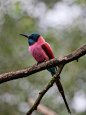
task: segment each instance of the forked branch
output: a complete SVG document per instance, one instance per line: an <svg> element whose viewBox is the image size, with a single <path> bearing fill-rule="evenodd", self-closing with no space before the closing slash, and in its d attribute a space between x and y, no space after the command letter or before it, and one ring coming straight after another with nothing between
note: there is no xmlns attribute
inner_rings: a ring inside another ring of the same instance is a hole
<svg viewBox="0 0 86 115"><path fill-rule="evenodd" d="M51 67L58 66L59 68L56 73L52 78L51 80L42 92L40 92L38 97L32 108L27 112L27 115L31 115L32 112L36 109L37 109L37 107L45 93L49 90L49 88L53 86L54 83L59 76L63 68L63 66L72 61L77 60L77 62L79 58L86 54L86 45L83 46L71 53L65 56L57 58L52 59L45 62L43 62L37 65L36 64L30 67L20 70L12 72L7 73L0 75L0 83L2 83L15 79L26 77L37 72L47 69Z"/></svg>
<svg viewBox="0 0 86 115"><path fill-rule="evenodd" d="M39 104L37 108L37 110L40 114L47 115L58 115L56 112L42 104ZM28 102L32 107L34 104L35 100L33 98L29 98Z"/></svg>
<svg viewBox="0 0 86 115"><path fill-rule="evenodd" d="M86 45L83 46L71 53L65 56L57 58L55 58L45 62L43 62L37 65L36 64L30 67L20 70L12 72L7 73L0 75L0 83L2 83L15 79L26 77L37 72L44 70L48 68L56 66L60 66L62 64L66 64L72 61L77 60L81 57L86 54Z"/></svg>
<svg viewBox="0 0 86 115"><path fill-rule="evenodd" d="M40 92L38 97L31 109L28 111L26 115L31 115L33 111L37 109L37 107L39 104L41 100L44 95L53 85L56 80L56 78L57 80L61 72L64 65L61 65L58 69L56 73L56 75L55 73L51 80L45 88L46 89L44 89Z"/></svg>

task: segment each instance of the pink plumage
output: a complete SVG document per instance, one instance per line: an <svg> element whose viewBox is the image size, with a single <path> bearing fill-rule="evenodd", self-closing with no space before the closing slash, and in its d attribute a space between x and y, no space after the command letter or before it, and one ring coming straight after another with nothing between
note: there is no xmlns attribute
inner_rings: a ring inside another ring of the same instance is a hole
<svg viewBox="0 0 86 115"><path fill-rule="evenodd" d="M29 46L29 49L28 49L37 62L42 62L40 61L48 60L54 58L54 57L53 53L48 43L46 42L45 41L42 36L40 36L37 42L36 41L33 45Z"/></svg>
<svg viewBox="0 0 86 115"><path fill-rule="evenodd" d="M28 51L29 49L29 51L35 59L37 62L41 62L45 60L53 59L54 57L52 50L50 47L50 45L46 42L45 41L43 38L43 37L36 33L31 34L30 36L25 34L19 34L22 35L28 38L29 47ZM59 76L57 80L56 78L56 81L55 81L60 93L61 93L62 97L63 97L64 101L69 113L71 113L71 112L67 103L65 96L64 91L59 78L60 78ZM56 67L54 68L53 66L52 68L48 68L48 70L52 75L52 76L56 73L57 67ZM56 68L56 70L54 69Z"/></svg>

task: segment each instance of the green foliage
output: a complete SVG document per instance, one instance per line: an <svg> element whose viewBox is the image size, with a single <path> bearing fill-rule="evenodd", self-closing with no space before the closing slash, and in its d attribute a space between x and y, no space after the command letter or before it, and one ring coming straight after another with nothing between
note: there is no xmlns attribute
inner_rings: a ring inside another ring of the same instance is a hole
<svg viewBox="0 0 86 115"><path fill-rule="evenodd" d="M85 22L83 17L78 19L73 20L72 24L67 27L63 26L57 29L58 28L51 27L45 28L41 28L40 23L40 19L42 14L38 15L34 13L37 8L39 7L34 6L34 11L32 8L34 4L34 0L28 2L26 1L23 2L19 1L11 2L8 0L5 3L1 0L0 3L0 7L5 5L7 6L3 7L4 11L0 10L1 15L0 20L0 74L8 72L13 71L19 70L30 66L36 63L34 59L28 51L28 43L27 38L25 38L19 35L20 34L26 34L37 33L41 34L44 38L50 45L55 55L55 57L60 57L68 54L80 47L86 44L86 27ZM32 98L36 99L36 96L37 98L39 92L44 88L51 78L51 74L47 71L45 70L30 76L26 78L19 79L7 82L7 83L0 84L0 115L23 115L27 112L30 107L28 104L28 98ZM86 115L85 110L79 113L74 109L72 105L73 99L76 93L81 91L82 93L86 95L86 56L82 56L84 57L80 58L78 63L75 61L65 66L65 67L61 75L61 81L63 85L67 99L68 103L71 108L71 112L75 115ZM65 105L56 87L57 86L54 86L47 92L43 99L41 103L52 109L60 115L68 115ZM54 5L57 1L51 2L47 0L47 1L38 0L40 1L35 0L36 4L43 3L47 7L44 13L47 14L45 13L49 10L48 7L52 9ZM81 5L82 6L81 2L82 3L84 3L84 0L82 1L78 0L80 6ZM35 111L33 115L42 115L40 114ZM75 2L72 4L76 4ZM80 102L77 103L80 104Z"/></svg>

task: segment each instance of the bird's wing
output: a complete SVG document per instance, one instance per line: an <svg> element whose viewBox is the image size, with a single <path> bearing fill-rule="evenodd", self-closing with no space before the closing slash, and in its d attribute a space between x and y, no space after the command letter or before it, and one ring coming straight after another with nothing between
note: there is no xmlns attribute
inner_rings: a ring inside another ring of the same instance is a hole
<svg viewBox="0 0 86 115"><path fill-rule="evenodd" d="M46 42L40 46L42 47L42 48L45 52L49 58L49 59L53 59L54 57L54 55L52 49L51 49L49 44ZM57 67L55 67L56 69L57 71Z"/></svg>
<svg viewBox="0 0 86 115"><path fill-rule="evenodd" d="M54 56L53 52L48 43L45 42L45 43L41 45L43 50L44 50L49 58L49 59L53 59L54 57Z"/></svg>

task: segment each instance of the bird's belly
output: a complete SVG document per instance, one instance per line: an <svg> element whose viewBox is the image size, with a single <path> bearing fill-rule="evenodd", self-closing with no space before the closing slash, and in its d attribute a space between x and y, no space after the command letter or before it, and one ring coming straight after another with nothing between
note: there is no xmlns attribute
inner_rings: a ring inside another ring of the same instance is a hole
<svg viewBox="0 0 86 115"><path fill-rule="evenodd" d="M36 48L32 47L30 48L29 49L30 52L37 62L40 62L45 60L49 60L48 56L46 54L42 48L40 47L34 47Z"/></svg>

